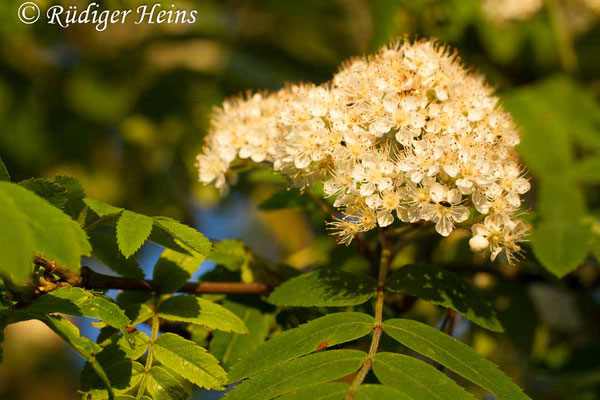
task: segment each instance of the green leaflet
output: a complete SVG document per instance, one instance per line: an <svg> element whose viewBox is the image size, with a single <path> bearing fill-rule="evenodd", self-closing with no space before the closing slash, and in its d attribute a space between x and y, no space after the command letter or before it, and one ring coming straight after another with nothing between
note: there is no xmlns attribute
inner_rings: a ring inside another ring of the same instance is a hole
<svg viewBox="0 0 600 400"><path fill-rule="evenodd" d="M6 181L10 182L10 176L6 167L0 156L0 181Z"/></svg>
<svg viewBox="0 0 600 400"><path fill-rule="evenodd" d="M102 217L110 215L120 214L124 210L123 208L115 207L111 205L89 198L85 198L84 203L93 211L99 216Z"/></svg>
<svg viewBox="0 0 600 400"><path fill-rule="evenodd" d="M105 384L110 389L111 383L104 368L96 359L95 355L99 353L103 348L89 339L80 335L79 328L62 316L53 314L45 316L42 320L48 326L64 340L79 354L87 360L97 375Z"/></svg>
<svg viewBox="0 0 600 400"><path fill-rule="evenodd" d="M67 193L65 188L59 184L48 179L38 178L32 178L18 183L19 185L33 192L39 196L45 199L54 206L61 209L65 206L67 199Z"/></svg>
<svg viewBox="0 0 600 400"><path fill-rule="evenodd" d="M252 260L252 254L246 249L243 243L237 240L227 239L214 243L214 251L210 254L210 259L219 265L222 265L232 271L239 271Z"/></svg>
<svg viewBox="0 0 600 400"><path fill-rule="evenodd" d="M584 261L587 256L592 238L591 233L588 228L578 225L576 221L569 222L563 221L552 221L539 224L535 229L532 238L532 246L535 255L545 267L558 277L562 277L573 270Z"/></svg>
<svg viewBox="0 0 600 400"><path fill-rule="evenodd" d="M24 311L30 314L36 315L40 315L52 313L61 313L92 318L99 319L116 328L126 335L126 329L130 322L124 311L120 309L117 305L106 298L97 296L93 293L77 287L62 287L39 297L32 302Z"/></svg>
<svg viewBox="0 0 600 400"><path fill-rule="evenodd" d="M185 247L206 257L210 254L212 247L211 242L202 234L196 230L186 225L180 223L172 219L164 217L154 217L154 226L157 232L153 231L151 239L157 243L176 251L187 250ZM165 237L165 232L169 237Z"/></svg>
<svg viewBox="0 0 600 400"><path fill-rule="evenodd" d="M316 400L343 400L349 388L349 384L342 382L329 382L321 384L299 389L295 392L278 397L277 400L303 400L307 399Z"/></svg>
<svg viewBox="0 0 600 400"><path fill-rule="evenodd" d="M126 357L135 360L141 357L147 350L151 339L144 333L136 330L128 335L129 336L120 335L116 329L109 327L103 327L97 340L97 341L103 348L111 345L115 345L125 353Z"/></svg>
<svg viewBox="0 0 600 400"><path fill-rule="evenodd" d="M209 389L221 389L227 380L226 372L219 366L218 361L203 348L197 345L193 342L171 333L164 333L157 338L154 347L154 355L159 362L198 386Z"/></svg>
<svg viewBox="0 0 600 400"><path fill-rule="evenodd" d="M59 175L54 178L54 181L62 186L66 189L67 199L64 208L64 212L76 220L81 215L81 211L86 207L83 201L86 195L85 191L78 180L71 176Z"/></svg>
<svg viewBox="0 0 600 400"><path fill-rule="evenodd" d="M413 399L402 392L388 386L379 385L375 384L362 384L358 389L355 394L355 400L411 400ZM447 399L451 399L448 396Z"/></svg>
<svg viewBox="0 0 600 400"><path fill-rule="evenodd" d="M213 332L209 350L222 364L227 369L233 364L245 356L252 350L265 341L269 330L269 320L268 316L263 314L255 308L247 307L237 303L226 301L223 306L233 312L241 319L249 331L249 334L230 333L218 331Z"/></svg>
<svg viewBox="0 0 600 400"><path fill-rule="evenodd" d="M315 306L346 306L363 304L376 294L376 281L369 276L350 273L336 268L321 268L321 269L290 279L275 289L268 298L269 302L275 305L308 307Z"/></svg>
<svg viewBox="0 0 600 400"><path fill-rule="evenodd" d="M122 254L127 258L134 254L142 245L151 234L153 223L153 218L138 214L128 210L124 210L121 215L117 223L116 229L118 246Z"/></svg>
<svg viewBox="0 0 600 400"><path fill-rule="evenodd" d="M190 395L180 381L163 368L158 366L153 366L151 369L146 382L146 389L150 394L154 400L184 400L188 399Z"/></svg>
<svg viewBox="0 0 600 400"><path fill-rule="evenodd" d="M247 334L248 330L242 321L233 313L222 306L197 296L191 295L172 296L161 303L158 310L159 317L169 320L187 322L208 327L212 329L216 329L227 332L233 332Z"/></svg>
<svg viewBox="0 0 600 400"><path fill-rule="evenodd" d="M405 346L443 365L449 369L487 390L502 400L529 399L518 386L492 363L475 352L472 348L441 332L434 328L419 322L407 319L391 319L383 323L384 331Z"/></svg>
<svg viewBox="0 0 600 400"><path fill-rule="evenodd" d="M204 257L199 255L193 256L188 254L175 251L167 247L161 255L154 268L153 273L153 282L156 290L160 293L169 293L176 292L180 287L184 285L194 272L198 269L200 264L204 261Z"/></svg>
<svg viewBox="0 0 600 400"><path fill-rule="evenodd" d="M266 369L275 367L277 365L323 348L350 341L364 336L371 332L374 326L374 318L366 314L354 312L343 312L330 314L311 321L296 328L286 331L257 347L246 355L243 359L233 365L229 373L229 382L233 383L256 374Z"/></svg>
<svg viewBox="0 0 600 400"><path fill-rule="evenodd" d="M467 392L444 374L428 364L413 357L398 354L382 352L374 355L373 371L381 383L386 386L392 387L402 393L402 395L408 399L421 400L447 399L460 400L475 400L474 396Z"/></svg>
<svg viewBox="0 0 600 400"><path fill-rule="evenodd" d="M496 316L495 312L489 303L477 289L465 280L457 275L435 265L423 264L415 265L407 265L394 272L387 278L385 286L386 290L393 293L398 292L408 294L444 307L450 308L460 313L473 322L487 329L498 332L504 331Z"/></svg>
<svg viewBox="0 0 600 400"><path fill-rule="evenodd" d="M242 383L226 395L227 400L268 400L280 395L308 386L330 381L341 378L358 370L367 356L365 352L354 350L332 350L305 356L266 370Z"/></svg>
<svg viewBox="0 0 600 400"><path fill-rule="evenodd" d="M144 273L137 262L134 257L126 258L120 252L115 238L116 234L115 229L111 227L102 227L102 229L94 229L89 233L94 255L98 259L112 270L123 276L132 278L143 279Z"/></svg>
<svg viewBox="0 0 600 400"><path fill-rule="evenodd" d="M0 229L0 272L7 274L18 280L23 280L29 276L34 251L64 266L74 270L79 268L81 255L90 255L91 247L86 236L77 223L45 200L26 189L16 184L4 182L0 182L0 218L2 222Z"/></svg>
<svg viewBox="0 0 600 400"><path fill-rule="evenodd" d="M115 345L109 345L101 350L96 356L96 360L105 372L109 381L113 393L123 394L131 390L134 386L138 384L142 377L144 368L141 364L126 357L125 353ZM109 399L109 393L103 381L97 374L89 362L84 365L81 374L81 389L82 391L94 394L93 399Z"/></svg>

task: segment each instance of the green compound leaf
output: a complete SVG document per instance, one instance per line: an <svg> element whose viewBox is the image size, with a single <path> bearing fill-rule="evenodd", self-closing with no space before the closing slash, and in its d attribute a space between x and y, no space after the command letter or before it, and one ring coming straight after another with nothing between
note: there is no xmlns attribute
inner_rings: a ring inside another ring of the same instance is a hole
<svg viewBox="0 0 600 400"><path fill-rule="evenodd" d="M202 234L196 230L186 225L180 223L172 219L164 217L153 217L154 225L157 229L157 233L152 235L151 239L159 244L177 251L181 251L183 245L183 249L187 248L206 257L210 254L212 247L211 242ZM172 239L166 238L165 234Z"/></svg>
<svg viewBox="0 0 600 400"><path fill-rule="evenodd" d="M116 229L118 246L122 254L127 258L129 257L139 250L139 249L148 238L152 230L153 222L152 218L126 210L124 210L121 215L117 223Z"/></svg>
<svg viewBox="0 0 600 400"><path fill-rule="evenodd" d="M85 198L84 201L85 205L86 205L99 216L102 217L112 215L120 214L124 209L120 208L89 198Z"/></svg>
<svg viewBox="0 0 600 400"><path fill-rule="evenodd" d="M375 295L377 283L373 278L363 275L359 275L332 268L324 268L292 278L276 288L267 299L273 305L306 307L319 306L346 306L363 304Z"/></svg>
<svg viewBox="0 0 600 400"><path fill-rule="evenodd" d="M91 318L99 319L125 333L130 321L123 311L117 305L106 298L97 296L93 293L77 287L62 287L39 297L32 302L24 311L33 315L40 315L54 313L61 313Z"/></svg>
<svg viewBox="0 0 600 400"><path fill-rule="evenodd" d="M208 389L220 389L226 384L227 376L225 372L212 355L207 353L205 349L197 345L193 342L171 333L164 333L157 338L154 347L154 355L159 362L198 386Z"/></svg>
<svg viewBox="0 0 600 400"><path fill-rule="evenodd" d="M307 399L316 400L343 400L349 389L349 384L342 382L328 382L322 384L299 389L295 392L278 397L277 400L303 400Z"/></svg>
<svg viewBox="0 0 600 400"><path fill-rule="evenodd" d="M496 396L501 400L512 400L529 399L518 386L491 362L479 355L470 347L432 327L416 321L407 319L391 319L383 323L384 331L403 345L437 362L483 388Z"/></svg>
<svg viewBox="0 0 600 400"><path fill-rule="evenodd" d="M570 223L561 221L551 221L539 224L535 229L532 238L532 245L534 253L541 263L550 271L557 276L561 277L574 270L580 264L584 261L590 249L590 245L592 238L591 233L587 227L580 226L574 221Z"/></svg>
<svg viewBox="0 0 600 400"><path fill-rule="evenodd" d="M375 323L374 318L366 314L354 312L343 312L330 314L311 321L296 328L286 331L257 347L232 367L229 374L229 382L233 383L256 374L264 370L323 348L354 340L364 336L372 331Z"/></svg>
<svg viewBox="0 0 600 400"><path fill-rule="evenodd" d="M90 254L91 246L84 232L77 223L45 200L17 184L5 182L0 182L0 216L2 223L0 229L0 272L7 274L18 280L23 280L29 275L34 251L62 266L75 270L79 268L81 256Z"/></svg>
<svg viewBox="0 0 600 400"><path fill-rule="evenodd" d="M491 331L502 332L503 328L497 318L494 310L482 294L472 285L457 275L435 265L423 264L417 264L403 266L388 277L385 286L387 291L394 293L405 293L444 307L450 308L460 313L471 321Z"/></svg>
<svg viewBox="0 0 600 400"><path fill-rule="evenodd" d="M204 257L199 255L193 256L186 253L179 252L166 248L161 255L154 268L153 273L153 278L154 288L160 293L170 293L175 292L184 285L194 272L199 268L200 264L204 261Z"/></svg>
<svg viewBox="0 0 600 400"><path fill-rule="evenodd" d="M187 322L227 332L233 332L247 334L248 330L242 321L233 313L222 306L205 299L192 295L182 295L171 297L163 301L159 306L158 313L160 317L169 320Z"/></svg>
<svg viewBox="0 0 600 400"><path fill-rule="evenodd" d="M412 400L413 398L406 395L402 392L393 388L392 387L374 384L367 384L359 387L355 394L355 400ZM446 399L450 399L449 397Z"/></svg>
<svg viewBox="0 0 600 400"><path fill-rule="evenodd" d="M65 206L67 199L67 193L65 188L59 184L50 180L41 178L32 178L18 183L19 185L33 192L39 196L45 199L54 206L61 209Z"/></svg>
<svg viewBox="0 0 600 400"><path fill-rule="evenodd" d="M126 336L117 333L119 331L111 327L102 328L97 340L97 343L104 347L113 345L116 346L124 352L127 358L134 360L136 360L144 355L150 344L150 338L144 333L140 331L135 331Z"/></svg>
<svg viewBox="0 0 600 400"><path fill-rule="evenodd" d="M151 369L146 382L146 389L154 400L184 400L188 399L190 395L178 379L172 375L165 369L158 366L153 366Z"/></svg>
<svg viewBox="0 0 600 400"><path fill-rule="evenodd" d="M423 400L445 399L462 400L476 400L473 396L440 371L428 364L413 357L398 354L382 352L378 353L374 356L373 370L379 380L383 385L391 387L399 391L406 399Z"/></svg>
<svg viewBox="0 0 600 400"><path fill-rule="evenodd" d="M324 352L313 354L288 362L267 370L243 382L225 396L227 400L268 400L280 395L300 389L304 387L330 381L344 377L358 370L368 354L357 350L333 350Z"/></svg>
<svg viewBox="0 0 600 400"><path fill-rule="evenodd" d="M247 307L237 303L226 301L223 305L238 316L249 330L249 334L230 333L218 331L213 332L209 350L222 364L226 369L246 355L252 350L265 341L269 331L269 320L268 316L263 314L255 308Z"/></svg>

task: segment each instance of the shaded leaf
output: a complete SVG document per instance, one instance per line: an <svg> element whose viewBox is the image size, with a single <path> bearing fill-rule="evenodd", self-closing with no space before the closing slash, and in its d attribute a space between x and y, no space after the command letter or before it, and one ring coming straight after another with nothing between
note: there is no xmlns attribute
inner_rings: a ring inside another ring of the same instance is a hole
<svg viewBox="0 0 600 400"><path fill-rule="evenodd" d="M121 215L117 223L116 229L118 246L122 254L127 258L134 254L142 245L151 234L153 223L153 219L149 217L126 210L124 210Z"/></svg>
<svg viewBox="0 0 600 400"><path fill-rule="evenodd" d="M444 374L432 366L413 357L393 353L381 352L374 355L373 371L381 383L386 386L392 387L402 393L405 398L417 400L448 399L458 400L462 399L469 400L475 400L475 397L469 393Z"/></svg>
<svg viewBox="0 0 600 400"><path fill-rule="evenodd" d="M83 201L86 196L85 191L78 180L71 176L59 175L54 178L54 181L64 187L67 195L67 200L64 207L64 211L73 218L77 218L85 207L85 205Z"/></svg>
<svg viewBox="0 0 600 400"><path fill-rule="evenodd" d="M432 327L416 321L407 319L391 319L383 323L384 331L403 345L437 362L490 392L502 400L517 399L529 399L518 386L492 363L478 354L468 346Z"/></svg>
<svg viewBox="0 0 600 400"><path fill-rule="evenodd" d="M366 353L356 350L333 350L314 354L287 362L276 367L266 370L235 387L231 392L227 393L226 400L264 400L271 399L279 395L294 391L304 387L330 381L344 377L358 370L366 358Z"/></svg>
<svg viewBox="0 0 600 400"><path fill-rule="evenodd" d="M153 270L153 280L154 288L160 293L169 293L176 292L182 286L183 286L204 260L203 256L192 256L185 253L177 252L167 248L162 253Z"/></svg>
<svg viewBox="0 0 600 400"><path fill-rule="evenodd" d="M504 331L496 316L495 312L489 303L475 287L459 276L443 268L428 264L414 264L404 266L390 275L387 279L385 286L386 290L393 293L404 293L457 311L473 322L487 329L498 332Z"/></svg>
<svg viewBox="0 0 600 400"><path fill-rule="evenodd" d="M561 277L572 271L580 264L584 261L590 249L591 234L588 228L581 226L574 222L551 221L542 223L536 227L532 236L532 245L535 256L539 259L543 266L557 276Z"/></svg>
<svg viewBox="0 0 600 400"><path fill-rule="evenodd" d="M146 389L150 394L154 400L184 400L188 399L190 395L182 384L165 369L158 366L153 366L150 370L146 383Z"/></svg>
<svg viewBox="0 0 600 400"><path fill-rule="evenodd" d="M210 351L222 364L226 368L239 360L259 345L264 342L268 334L269 328L269 322L267 316L262 314L259 310L236 303L226 301L223 306L236 314L243 322L249 331L249 334L230 333L218 331L215 331L210 342Z"/></svg>
<svg viewBox="0 0 600 400"><path fill-rule="evenodd" d="M233 365L229 373L229 382L235 382L258 373L268 368L272 368L279 364L321 349L360 338L371 332L374 326L374 318L366 314L353 312L343 312L330 314L316 319L293 329L286 331L257 347L237 363Z"/></svg>
<svg viewBox="0 0 600 400"><path fill-rule="evenodd" d="M96 360L105 372L110 383L113 393L123 393L127 391L137 384L140 380L144 369L142 365L129 359L123 351L115 345L109 345L100 351L96 356ZM89 362L84 365L81 374L81 389L85 392L95 392L94 398L109 398L109 393L103 381L97 374Z"/></svg>
<svg viewBox="0 0 600 400"><path fill-rule="evenodd" d="M349 384L342 382L328 382L321 384L299 389L292 393L281 396L276 399L281 400L303 400L307 399L316 400L343 400L349 388Z"/></svg>
<svg viewBox="0 0 600 400"><path fill-rule="evenodd" d="M227 379L225 371L219 366L218 361L203 348L197 345L193 342L171 333L164 333L157 338L154 347L154 355L158 361L198 386L209 389L219 389L226 383Z"/></svg>
<svg viewBox="0 0 600 400"><path fill-rule="evenodd" d="M171 297L163 301L159 306L158 313L160 317L169 320L187 322L208 327L212 329L216 329L227 332L234 332L246 334L249 333L243 322L233 313L222 306L197 296L191 295L180 295Z"/></svg>
<svg viewBox="0 0 600 400"><path fill-rule="evenodd" d="M66 203L67 199L67 193L64 187L57 183L47 179L37 178L32 178L18 183L19 185L33 192L39 196L47 200L51 204L57 208L62 209Z"/></svg>
<svg viewBox="0 0 600 400"><path fill-rule="evenodd" d="M133 257L127 258L119 251L116 239L116 233L114 228L103 227L102 229L94 229L90 234L90 243L91 241L94 256L107 266L112 270L123 276L132 278L143 279L145 275L138 263Z"/></svg>
<svg viewBox="0 0 600 400"><path fill-rule="evenodd" d="M365 275L359 275L333 268L322 268L315 271L300 275L285 282L274 290L268 298L269 303L281 306L299 306L303 307L320 306L346 306L363 304L375 295L377 283L373 278Z"/></svg>

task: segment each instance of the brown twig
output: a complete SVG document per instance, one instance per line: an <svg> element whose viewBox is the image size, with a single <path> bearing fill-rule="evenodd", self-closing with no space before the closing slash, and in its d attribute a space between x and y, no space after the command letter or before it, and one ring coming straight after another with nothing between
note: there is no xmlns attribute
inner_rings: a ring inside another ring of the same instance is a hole
<svg viewBox="0 0 600 400"><path fill-rule="evenodd" d="M88 267L82 267L81 272L81 282L80 286L87 289L97 290L118 289L123 290L144 291L151 292L156 291L153 282L149 280L120 277L101 274L94 271ZM200 294L205 293L238 294L265 294L272 290L273 286L264 283L220 282L188 282L179 289L178 292Z"/></svg>

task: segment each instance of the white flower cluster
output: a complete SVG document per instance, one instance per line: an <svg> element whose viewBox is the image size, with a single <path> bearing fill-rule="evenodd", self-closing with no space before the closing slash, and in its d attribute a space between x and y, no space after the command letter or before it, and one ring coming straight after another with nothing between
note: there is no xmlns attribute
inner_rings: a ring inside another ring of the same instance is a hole
<svg viewBox="0 0 600 400"><path fill-rule="evenodd" d="M200 181L214 185L222 190L226 188L226 172L236 158L269 163L277 171L290 177L293 186L303 188L319 180L323 181L325 195L335 198L334 205L341 212L329 225L339 236L339 242L348 244L357 233L392 224L396 218L405 223L431 221L440 235L448 236L459 222L472 227L471 248L476 251L490 250L492 260L504 249L510 262L527 228L517 215L521 202L520 195L528 191L530 186L517 159L515 149L520 137L509 114L503 110L482 78L466 70L454 54L432 40L415 42L398 42L369 57L356 58L345 64L330 83L321 86L307 85L290 86L272 94L258 94L226 101L214 114L204 150L198 157Z"/></svg>

